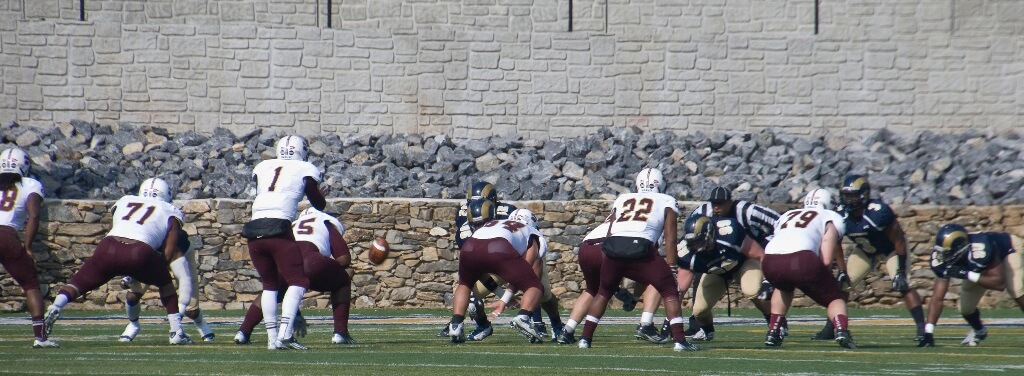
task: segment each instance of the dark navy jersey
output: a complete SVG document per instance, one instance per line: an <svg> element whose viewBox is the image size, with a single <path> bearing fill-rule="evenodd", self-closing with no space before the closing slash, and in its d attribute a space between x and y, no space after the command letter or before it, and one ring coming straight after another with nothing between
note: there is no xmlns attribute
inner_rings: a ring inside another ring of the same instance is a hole
<svg viewBox="0 0 1024 376"><path fill-rule="evenodd" d="M741 264L745 261L746 257L741 251L742 244L747 235L736 219L725 217L711 217L712 223L716 226L717 232L715 239L715 248L708 252L695 253L683 246L681 240L679 250L680 254L677 260L678 266L683 269L687 269L697 273L719 274L726 278Z"/></svg>
<svg viewBox="0 0 1024 376"><path fill-rule="evenodd" d="M863 210L863 214L857 217L851 216L850 211L841 206L837 208L837 212L841 213L844 217L846 229L846 235L855 244L856 248L868 255L888 255L894 251L895 246L886 233L886 228L895 223L897 218L892 209L880 199L871 199Z"/></svg>
<svg viewBox="0 0 1024 376"><path fill-rule="evenodd" d="M774 234L774 225L780 216L778 212L763 206L740 200L736 200L728 212L725 216L736 219L739 225L747 235L759 243L762 247L766 246L768 242ZM699 214L707 216L712 216L712 207L711 203L704 203L693 210L690 215Z"/></svg>
<svg viewBox="0 0 1024 376"><path fill-rule="evenodd" d="M950 265L958 265L965 271L982 273L998 262L1004 260L1007 256L1015 251L1012 247L1010 234L1000 232L980 232L969 234L970 245L965 255L948 264L944 264L938 251L932 252L930 264L935 275L940 278L948 278L957 276L947 276L946 271Z"/></svg>
<svg viewBox="0 0 1024 376"><path fill-rule="evenodd" d="M466 203L462 204L455 220L456 233L455 238L457 246L461 248L461 247L465 240L471 236L473 232L468 223L468 208ZM498 203L496 210L496 219L508 219L509 214L517 209L516 206L504 203Z"/></svg>

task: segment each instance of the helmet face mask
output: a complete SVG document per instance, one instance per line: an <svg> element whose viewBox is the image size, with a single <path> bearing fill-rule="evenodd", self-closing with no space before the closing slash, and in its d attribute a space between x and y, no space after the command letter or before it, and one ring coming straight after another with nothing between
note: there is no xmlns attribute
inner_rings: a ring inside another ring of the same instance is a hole
<svg viewBox="0 0 1024 376"><path fill-rule="evenodd" d="M861 175L850 175L844 178L843 184L840 189L840 198L843 205L849 209L858 209L866 206L870 198L870 185L865 177Z"/></svg>
<svg viewBox="0 0 1024 376"><path fill-rule="evenodd" d="M149 178L142 183L139 189L138 196L143 197L152 198L167 202L171 202L172 198L169 186L167 182L160 178Z"/></svg>
<svg viewBox="0 0 1024 376"><path fill-rule="evenodd" d="M27 177L30 170L28 154L22 149L15 147L0 152L0 173L17 173L23 177Z"/></svg>
<svg viewBox="0 0 1024 376"><path fill-rule="evenodd" d="M306 141L303 137L297 136L287 136L278 141L277 146L277 158L285 160L294 160L305 161L308 154Z"/></svg>
<svg viewBox="0 0 1024 376"><path fill-rule="evenodd" d="M944 225L940 228L936 235L933 251L938 254L938 260L944 265L949 265L958 261L966 255L971 246L967 231L963 226L953 223Z"/></svg>
<svg viewBox="0 0 1024 376"><path fill-rule="evenodd" d="M483 198L471 199L467 205L468 213L468 221L471 227L477 228L495 219L496 218L497 206L494 202Z"/></svg>
<svg viewBox="0 0 1024 376"><path fill-rule="evenodd" d="M684 226L686 232L683 238L687 242L686 246L689 251L696 253L700 253L709 252L715 249L716 228L711 218L699 215L694 215L687 219Z"/></svg>
<svg viewBox="0 0 1024 376"><path fill-rule="evenodd" d="M636 189L638 193L660 193L664 184L663 176L660 170L656 168L645 168L639 172L636 179Z"/></svg>

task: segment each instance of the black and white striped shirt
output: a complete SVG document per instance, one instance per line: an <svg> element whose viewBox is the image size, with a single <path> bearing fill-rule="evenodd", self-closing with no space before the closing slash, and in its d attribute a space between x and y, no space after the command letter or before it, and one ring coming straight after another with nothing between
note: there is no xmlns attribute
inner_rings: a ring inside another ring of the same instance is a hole
<svg viewBox="0 0 1024 376"><path fill-rule="evenodd" d="M760 245L765 246L774 234L774 224L778 219L781 214L767 207L740 200L736 200L726 216L733 217L737 220L751 238L757 241ZM712 207L711 203L707 202L694 209L691 214L699 214L707 216L712 216Z"/></svg>

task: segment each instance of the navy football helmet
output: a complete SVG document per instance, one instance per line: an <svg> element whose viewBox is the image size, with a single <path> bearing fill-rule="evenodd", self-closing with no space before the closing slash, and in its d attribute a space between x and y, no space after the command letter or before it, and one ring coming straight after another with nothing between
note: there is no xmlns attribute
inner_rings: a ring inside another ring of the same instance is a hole
<svg viewBox="0 0 1024 376"><path fill-rule="evenodd" d="M497 215L497 204L494 202L485 198L477 198L475 199L471 199L467 205L468 209L468 220L471 225L475 226L479 226L490 221L495 219Z"/></svg>
<svg viewBox="0 0 1024 376"><path fill-rule="evenodd" d="M856 174L851 174L844 178L840 191L840 198L843 205L848 209L852 210L861 208L866 206L870 199L870 184L865 176Z"/></svg>
<svg viewBox="0 0 1024 376"><path fill-rule="evenodd" d="M717 234L717 230L711 218L701 215L693 215L688 217L684 225L685 234L683 238L687 243L686 247L691 251L696 253L709 252L715 248L715 238Z"/></svg>
<svg viewBox="0 0 1024 376"><path fill-rule="evenodd" d="M472 184L467 194L467 200L472 200L478 198L483 198L491 201L497 204L497 191L493 184L481 181Z"/></svg>
<svg viewBox="0 0 1024 376"><path fill-rule="evenodd" d="M939 229L936 235L935 240L934 252L938 254L940 262L946 266L957 261L965 255L970 248L970 241L967 230L962 225L951 223L943 226Z"/></svg>

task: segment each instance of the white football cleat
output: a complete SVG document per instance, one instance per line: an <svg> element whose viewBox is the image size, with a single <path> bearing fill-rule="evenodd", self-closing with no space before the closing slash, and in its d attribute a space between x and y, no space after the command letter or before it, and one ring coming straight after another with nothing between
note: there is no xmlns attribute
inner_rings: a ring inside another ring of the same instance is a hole
<svg viewBox="0 0 1024 376"><path fill-rule="evenodd" d="M56 306L51 304L47 309L44 319L44 332L48 336L52 331L53 325L61 315L62 309Z"/></svg>
<svg viewBox="0 0 1024 376"><path fill-rule="evenodd" d="M510 326L518 331L532 343L538 343L542 342L544 337L542 335L538 334L533 324L531 319L525 316L518 316L510 321Z"/></svg>
<svg viewBox="0 0 1024 376"><path fill-rule="evenodd" d="M691 340L696 341L709 341L714 340L715 332L708 332L701 328L691 337Z"/></svg>
<svg viewBox="0 0 1024 376"><path fill-rule="evenodd" d="M176 332L178 333L171 332L169 336L169 343L172 345L186 345L194 343L189 336L182 331Z"/></svg>
<svg viewBox="0 0 1024 376"><path fill-rule="evenodd" d="M972 346L970 347L978 346L981 340L987 339L987 328L984 327L980 330L970 330L965 338L961 343L962 346Z"/></svg>
<svg viewBox="0 0 1024 376"><path fill-rule="evenodd" d="M202 340L205 342L211 342L215 340L215 334L209 324L205 320L201 323L195 323L195 324L201 335Z"/></svg>
<svg viewBox="0 0 1024 376"><path fill-rule="evenodd" d="M250 344L250 340L249 337L245 335L242 331L237 331L233 339L234 343L239 345L243 345Z"/></svg>
<svg viewBox="0 0 1024 376"><path fill-rule="evenodd" d="M587 349L591 348L591 345L589 341L585 339L580 339L578 343L578 348L583 349Z"/></svg>
<svg viewBox="0 0 1024 376"><path fill-rule="evenodd" d="M39 349L40 348L59 348L59 344L51 339L48 339L41 341L37 339L33 341L33 348Z"/></svg>
<svg viewBox="0 0 1024 376"><path fill-rule="evenodd" d="M334 333L332 337L332 344L336 344L353 345L357 344L355 340L350 336L346 334Z"/></svg>
<svg viewBox="0 0 1024 376"><path fill-rule="evenodd" d="M118 339L119 342L132 342L139 332L141 327L137 321L130 321L128 325L125 328L123 332Z"/></svg>

